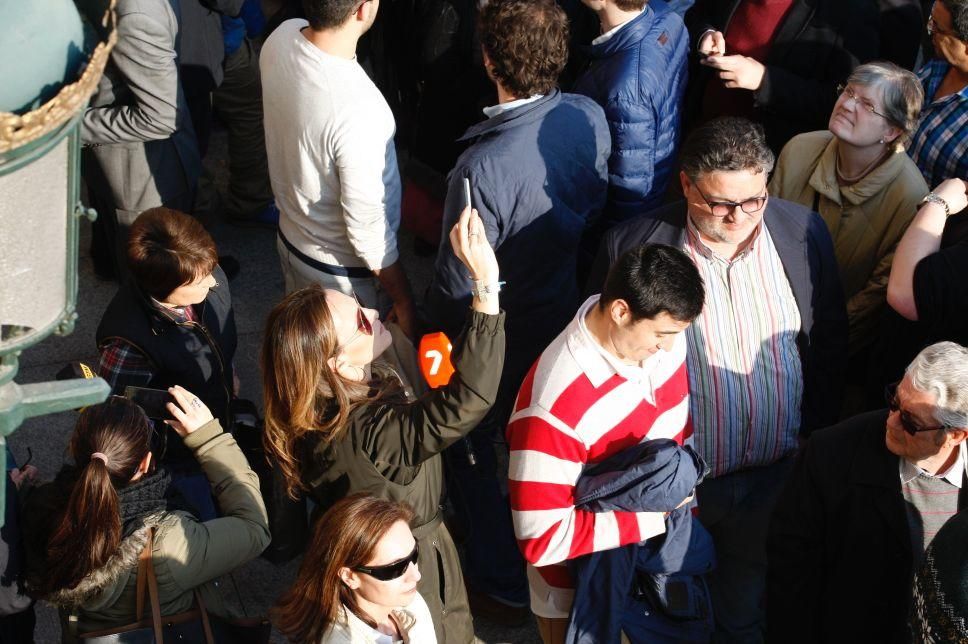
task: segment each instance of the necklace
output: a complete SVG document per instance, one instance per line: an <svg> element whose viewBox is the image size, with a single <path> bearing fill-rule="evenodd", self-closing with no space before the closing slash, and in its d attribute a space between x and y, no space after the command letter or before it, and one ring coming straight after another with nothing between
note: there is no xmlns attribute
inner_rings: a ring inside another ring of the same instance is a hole
<svg viewBox="0 0 968 644"><path fill-rule="evenodd" d="M840 156L838 153L835 165L835 170L838 181L841 185L851 185L857 183L870 173L874 169L886 158L888 152L885 152L875 158L872 163L865 167L857 175L849 177L844 175L841 170L840 163Z"/></svg>

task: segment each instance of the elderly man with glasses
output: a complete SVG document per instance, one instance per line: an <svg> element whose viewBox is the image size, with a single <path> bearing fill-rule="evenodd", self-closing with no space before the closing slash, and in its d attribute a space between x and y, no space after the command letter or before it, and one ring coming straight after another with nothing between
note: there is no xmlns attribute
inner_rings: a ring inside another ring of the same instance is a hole
<svg viewBox="0 0 968 644"><path fill-rule="evenodd" d="M887 389L887 409L859 415L813 435L797 461L794 472L776 505L768 540L769 572L767 604L770 642L910 642L906 626L911 598L911 579L936 531L965 505L966 439L968 435L968 349L952 342L941 342L925 348L908 367L901 382Z"/></svg>
<svg viewBox="0 0 968 644"><path fill-rule="evenodd" d="M687 331L690 410L697 449L711 468L711 476L698 489L699 517L714 539L719 567L710 578L718 641L763 642L765 624L762 603L766 571L765 538L769 514L789 469L801 435L836 421L846 349L846 310L830 235L820 217L803 206L768 196L767 181L774 160L761 127L743 118L715 119L694 131L685 142L680 156L682 188L686 199L618 225L605 236L589 286L597 289L605 270L623 251L643 243L662 243L682 248L697 265L708 293L703 311Z"/></svg>

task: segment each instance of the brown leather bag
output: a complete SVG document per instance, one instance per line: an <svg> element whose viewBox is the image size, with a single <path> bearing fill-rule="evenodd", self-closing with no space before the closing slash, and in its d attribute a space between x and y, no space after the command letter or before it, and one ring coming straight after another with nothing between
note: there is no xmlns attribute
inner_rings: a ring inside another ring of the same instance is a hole
<svg viewBox="0 0 968 644"><path fill-rule="evenodd" d="M165 640L189 644L268 644L272 627L266 618L227 619L209 615L199 590L194 589L195 605L191 610L168 616L162 616L157 581L152 561L152 553L155 529L151 527L145 547L139 555L136 597L136 622L122 626L79 634L78 639L86 644L163 644ZM150 617L144 617L146 590L148 595L151 612ZM70 620L76 620L76 616L72 615Z"/></svg>

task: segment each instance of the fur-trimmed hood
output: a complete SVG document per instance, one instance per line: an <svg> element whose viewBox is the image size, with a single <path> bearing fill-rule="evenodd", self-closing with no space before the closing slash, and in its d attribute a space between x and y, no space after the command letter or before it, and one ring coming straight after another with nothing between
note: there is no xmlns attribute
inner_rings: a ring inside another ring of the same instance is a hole
<svg viewBox="0 0 968 644"><path fill-rule="evenodd" d="M117 552L101 567L91 572L72 588L59 590L46 598L50 603L63 608L74 608L120 583L125 584L129 575L137 574L137 565L139 556L147 543L149 530L159 525L164 517L163 513L145 517L143 526L122 540Z"/></svg>

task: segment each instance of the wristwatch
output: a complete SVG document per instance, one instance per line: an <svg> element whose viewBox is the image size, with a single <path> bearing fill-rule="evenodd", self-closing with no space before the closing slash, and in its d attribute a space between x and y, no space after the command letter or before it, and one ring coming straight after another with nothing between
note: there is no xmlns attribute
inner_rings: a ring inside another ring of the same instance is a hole
<svg viewBox="0 0 968 644"><path fill-rule="evenodd" d="M951 215L949 206L945 199L933 192L929 192L923 199L920 204L919 207L927 203L933 203L941 206L944 210L946 217Z"/></svg>

